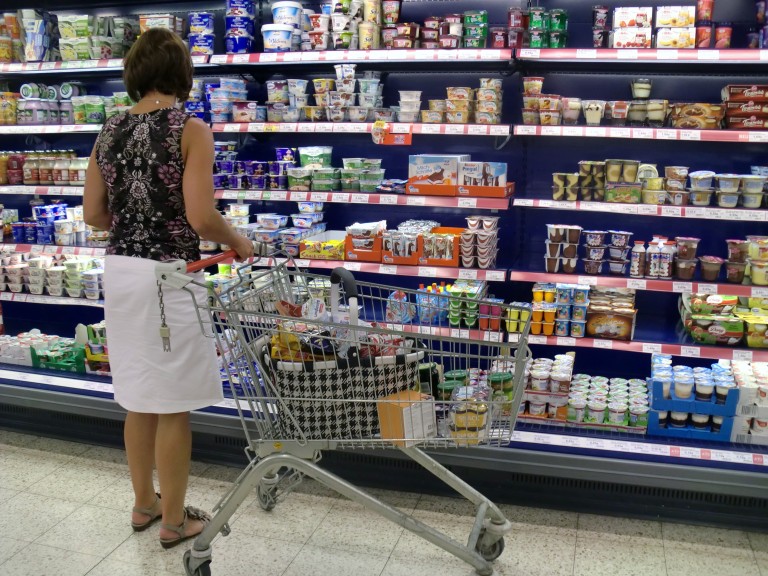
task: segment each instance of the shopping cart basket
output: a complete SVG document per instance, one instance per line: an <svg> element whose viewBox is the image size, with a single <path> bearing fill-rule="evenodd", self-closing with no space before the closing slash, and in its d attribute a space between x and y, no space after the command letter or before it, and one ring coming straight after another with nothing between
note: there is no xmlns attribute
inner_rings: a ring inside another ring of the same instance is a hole
<svg viewBox="0 0 768 576"><path fill-rule="evenodd" d="M326 276L299 271L289 256L238 266L236 279L209 288L207 301L194 301L203 332L217 341L248 445L249 464L215 508L213 518L183 558L188 576L211 575L211 542L218 533L229 534L228 520L255 487L261 507L269 511L308 475L342 495L369 508L469 563L482 575L493 574L492 562L504 551L504 536L512 527L498 507L421 450L477 446L505 446L509 443L523 394L529 323L521 308L485 299L482 283L457 283L448 290L414 290L357 282L349 271L339 267ZM318 465L323 449L398 449L476 505L476 518L466 544L459 543L401 511L382 502ZM232 256L230 252L195 264L159 263L156 270L159 285L182 289L199 282L187 274ZM519 316L522 330L515 344L504 343L505 320ZM471 379L485 376L491 385L479 385Z"/></svg>

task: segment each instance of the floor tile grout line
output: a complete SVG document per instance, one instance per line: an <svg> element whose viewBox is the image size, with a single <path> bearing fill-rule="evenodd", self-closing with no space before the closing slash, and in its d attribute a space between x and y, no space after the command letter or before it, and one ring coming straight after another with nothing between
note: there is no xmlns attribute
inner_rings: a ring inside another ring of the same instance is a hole
<svg viewBox="0 0 768 576"><path fill-rule="evenodd" d="M400 534L391 551L390 552L386 562L385 562L379 575L380 576L384 573L388 564L393 557L394 552L397 546L406 533L404 529ZM415 504L412 510L410 515L413 516L418 508L418 506L421 501L423 497L423 494L419 494Z"/></svg>

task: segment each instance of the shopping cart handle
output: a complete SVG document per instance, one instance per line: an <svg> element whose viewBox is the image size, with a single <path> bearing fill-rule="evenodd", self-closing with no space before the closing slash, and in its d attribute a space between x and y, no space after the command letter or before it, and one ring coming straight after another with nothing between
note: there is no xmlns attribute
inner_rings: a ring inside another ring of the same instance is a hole
<svg viewBox="0 0 768 576"><path fill-rule="evenodd" d="M342 285L347 298L356 298L358 295L356 281L350 271L342 267L338 267L333 269L330 275L330 281L332 285Z"/></svg>
<svg viewBox="0 0 768 576"><path fill-rule="evenodd" d="M186 269L186 273L193 273L204 269L215 264L231 259L237 256L237 251L231 249L211 257L192 262L187 264Z"/></svg>

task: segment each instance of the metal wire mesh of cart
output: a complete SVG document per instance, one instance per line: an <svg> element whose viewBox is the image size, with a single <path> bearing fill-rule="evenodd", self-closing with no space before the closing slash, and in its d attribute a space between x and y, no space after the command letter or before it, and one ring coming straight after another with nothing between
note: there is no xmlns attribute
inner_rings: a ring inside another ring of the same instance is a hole
<svg viewBox="0 0 768 576"><path fill-rule="evenodd" d="M522 395L528 321L522 322L521 340L515 345L506 344L503 335L506 319L520 317L516 306L485 299L484 283L457 283L446 291L428 292L357 282L346 269L335 269L328 277L297 270L290 259L266 271L255 271L246 266L238 269L239 280L200 305L200 318L215 334L226 363L231 389L251 445L284 441L327 442L326 447L384 447L418 445L445 447L485 444L506 445L511 436ZM477 377L485 378L486 385L478 385Z"/></svg>

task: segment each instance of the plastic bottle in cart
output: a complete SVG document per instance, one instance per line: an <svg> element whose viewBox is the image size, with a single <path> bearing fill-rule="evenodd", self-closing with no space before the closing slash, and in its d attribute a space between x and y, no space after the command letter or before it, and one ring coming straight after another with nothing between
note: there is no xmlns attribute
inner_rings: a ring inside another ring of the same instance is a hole
<svg viewBox="0 0 768 576"><path fill-rule="evenodd" d="M676 251L675 243L667 239L661 247L660 258L659 275L660 279L671 280L674 272L674 262Z"/></svg>
<svg viewBox="0 0 768 576"><path fill-rule="evenodd" d="M639 240L634 242L634 246L630 255L630 277L637 278L641 278L645 275L646 267L646 253L645 242Z"/></svg>

